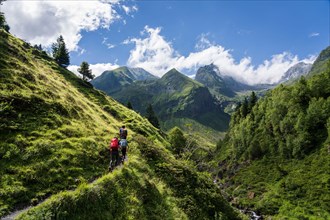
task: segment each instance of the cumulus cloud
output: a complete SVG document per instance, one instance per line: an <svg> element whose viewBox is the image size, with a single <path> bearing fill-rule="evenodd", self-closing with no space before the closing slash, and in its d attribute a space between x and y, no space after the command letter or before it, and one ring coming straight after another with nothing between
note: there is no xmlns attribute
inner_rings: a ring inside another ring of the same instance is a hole
<svg viewBox="0 0 330 220"><path fill-rule="evenodd" d="M147 37L143 39L134 38L126 40L122 43L126 44L131 43L135 44L135 48L130 51L130 56L128 60L128 66L138 66L147 70L159 76L163 73L168 70L170 66L174 67L177 58L176 53L173 48L171 44L165 40L163 36L160 35L161 28L157 28L153 29L146 26L143 32L140 33L143 35L147 35Z"/></svg>
<svg viewBox="0 0 330 220"><path fill-rule="evenodd" d="M119 0L108 0L88 1L84 0L80 1L64 1L55 0L51 1L5 1L1 8L6 15L6 19L11 28L11 32L17 36L33 44L41 44L47 47L53 43L59 35L63 35L68 49L69 51L78 50L78 43L82 37L81 32L82 30L91 31L101 28L109 28L111 23L120 17L114 8L118 4Z"/></svg>
<svg viewBox="0 0 330 220"><path fill-rule="evenodd" d="M143 68L152 73L158 76L162 76L165 72L174 67L175 68L190 75L195 73L199 67L213 63L219 67L221 74L231 76L237 80L251 85L261 83L274 83L279 81L284 73L291 67L301 61L312 63L315 59L315 55L300 61L297 55L292 55L289 51L274 55L268 60L266 60L258 66L253 66L251 57L243 57L240 61L236 61L232 55L230 50L210 42L207 38L207 35L202 35L196 45L198 51L190 53L188 56L182 56L174 49L171 43L167 41L164 37L160 35L161 28L150 28L147 25L142 33L145 38L135 38L126 40L124 43L131 43L136 45L130 52L130 56L127 63L130 66Z"/></svg>
<svg viewBox="0 0 330 220"><path fill-rule="evenodd" d="M120 66L116 64L106 63L99 63L95 64L90 64L89 67L92 71L92 72L95 76L96 77L100 75L105 71L107 70L111 70L115 69L119 67ZM74 73L78 76L81 77L81 73L80 75L77 70L80 66L75 65L71 65L67 68L72 72Z"/></svg>

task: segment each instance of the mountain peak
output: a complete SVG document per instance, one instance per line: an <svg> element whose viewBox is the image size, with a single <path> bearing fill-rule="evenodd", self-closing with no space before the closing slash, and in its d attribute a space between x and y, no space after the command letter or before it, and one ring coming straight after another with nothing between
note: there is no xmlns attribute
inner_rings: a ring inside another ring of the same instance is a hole
<svg viewBox="0 0 330 220"><path fill-rule="evenodd" d="M282 83L290 80L294 80L300 77L300 76L307 75L310 70L311 70L312 64L308 64L304 62L300 62L296 64L288 69L281 78L279 82L280 83Z"/></svg>
<svg viewBox="0 0 330 220"><path fill-rule="evenodd" d="M130 85L134 82L137 81L152 80L158 78L145 70L141 68L130 68L126 66L122 66L113 70L103 72L99 77L97 77L93 80L91 82L95 87L96 88L104 91L108 94L111 94L115 92L119 91L123 88L122 87Z"/></svg>
<svg viewBox="0 0 330 220"><path fill-rule="evenodd" d="M180 84L184 84L188 83L196 85L198 87L203 85L197 81L194 80L185 75L174 68L170 70L162 76L161 81L164 83Z"/></svg>
<svg viewBox="0 0 330 220"><path fill-rule="evenodd" d="M165 73L162 77L162 79L164 79L174 77L181 77L179 78L185 77L185 75L181 73L177 70L174 68L172 68L172 69Z"/></svg>
<svg viewBox="0 0 330 220"><path fill-rule="evenodd" d="M197 78L204 73L206 73L216 76L214 75L219 75L220 77L220 71L218 67L212 63L208 65L206 65L204 66L199 68L196 74L196 76Z"/></svg>
<svg viewBox="0 0 330 220"><path fill-rule="evenodd" d="M172 68L172 69L165 73L165 75L170 74L183 74L179 72L176 68Z"/></svg>

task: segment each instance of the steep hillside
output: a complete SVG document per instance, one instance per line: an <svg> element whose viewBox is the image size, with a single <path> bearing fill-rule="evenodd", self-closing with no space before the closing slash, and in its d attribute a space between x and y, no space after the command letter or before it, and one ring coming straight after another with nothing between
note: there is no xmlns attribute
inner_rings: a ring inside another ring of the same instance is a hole
<svg viewBox="0 0 330 220"><path fill-rule="evenodd" d="M30 204L34 205L51 195L52 197L21 216L25 219L130 219L134 218L145 219L211 219L215 218L230 219L238 219L237 215L220 194L220 190L213 184L208 175L197 172L189 163L176 159L169 150L168 143L150 123L139 115L123 106L101 92L93 89L91 85L83 81L67 70L60 67L44 53L0 29L0 44L1 48L0 61L1 77L0 102L0 212L1 217L13 210ZM129 128L129 162L109 175L107 169L109 161L108 148L108 140L116 135L119 127L124 123ZM93 183L87 184L102 176L104 176Z"/></svg>
<svg viewBox="0 0 330 220"><path fill-rule="evenodd" d="M158 78L154 76L148 72L141 68L137 68L119 67L118 69L103 72L100 76L91 81L91 84L95 86L95 88L99 89L109 94L120 91L123 87L129 86L131 84L135 81L150 80L156 79Z"/></svg>
<svg viewBox="0 0 330 220"><path fill-rule="evenodd" d="M330 70L329 65L326 70L314 75L307 80L303 77L296 83L290 86L281 85L270 92L250 109L248 114L243 114L243 108L237 110L232 117L230 129L224 141L218 144L218 156L216 163L220 166L217 175L227 192L231 195L232 202L239 206L249 207L258 211L264 215L275 216L271 219L330 219L329 198L329 177L330 157L329 151L330 141Z"/></svg>
<svg viewBox="0 0 330 220"><path fill-rule="evenodd" d="M329 66L328 61L330 58L330 46L323 50L322 50L318 57L313 64L313 65L308 76L312 76L321 72L325 71Z"/></svg>
<svg viewBox="0 0 330 220"><path fill-rule="evenodd" d="M148 104L152 104L155 111L162 122L163 128L168 129L173 125L173 121L177 122L181 119L193 120L195 124L199 124L202 126L209 127L218 131L223 131L227 129L229 120L229 116L222 111L219 106L214 103L215 101L206 87L199 83L193 80L174 69L168 72L160 79L153 81L141 82L137 82L117 93L110 94L116 99L123 103L130 101L132 104L134 109L144 114ZM178 125L184 128L185 121L184 123Z"/></svg>
<svg viewBox="0 0 330 220"><path fill-rule="evenodd" d="M115 170L114 175L107 175L90 185L81 185L76 191L61 193L53 197L49 200L24 214L19 217L19 219L39 219L46 216L61 219L177 219L239 219L227 202L222 198L220 190L210 181L209 176L201 173L197 173L190 165L175 158L163 147L157 146L149 140L141 136L137 136L136 140L138 144L133 150L136 156L131 156L128 164L119 170Z"/></svg>

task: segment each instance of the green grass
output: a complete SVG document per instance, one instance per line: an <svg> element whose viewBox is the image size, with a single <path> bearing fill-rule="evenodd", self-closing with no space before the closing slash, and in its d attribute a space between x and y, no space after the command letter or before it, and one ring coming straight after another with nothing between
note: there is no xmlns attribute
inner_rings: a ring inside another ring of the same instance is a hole
<svg viewBox="0 0 330 220"><path fill-rule="evenodd" d="M78 78L72 73L60 67L49 58L45 59L39 55L37 51L24 42L2 31L0 41L1 48L6 48L1 55L1 70L0 77L2 81L0 95L0 139L0 184L1 188L0 211L0 216L21 205L39 201L50 195L64 189L76 188L80 181L88 181L102 175L107 168L108 158L108 142L110 138L117 134L119 126L125 123L130 131L130 135L134 135L134 130L143 131L145 135L156 135L157 140L164 141L155 129L143 118L134 112L126 108L101 92L93 89L91 85ZM103 106L110 106L111 111L106 111L109 110ZM135 129L137 125L141 130Z"/></svg>
<svg viewBox="0 0 330 220"><path fill-rule="evenodd" d="M21 215L17 219L41 219L45 218L68 219L234 219L239 219L238 216L222 197L219 189L215 187L208 174L198 172L186 162L175 159L171 153L164 147L155 145L153 141L142 136L137 136L131 147L129 161L124 166L88 185L84 184L80 185L77 190L70 192L63 192L53 196L45 202Z"/></svg>
<svg viewBox="0 0 330 220"><path fill-rule="evenodd" d="M89 83L84 82L69 71L58 66L53 60L24 42L1 30L0 31L0 47L4 49L0 55L1 80L0 89L0 211L1 217L22 206L35 205L46 198L51 198L20 216L24 219L145 219L238 219L237 214L222 197L218 188L214 186L208 175L198 173L189 163L177 160L169 150L165 148L169 145L165 139L165 135L151 125L146 119L107 96L102 92L93 89ZM108 175L107 171L109 160L108 144L110 139L118 133L118 129L124 123L129 131L128 140L130 144L129 156L130 160L124 167ZM94 183L87 184L98 178Z"/></svg>
<svg viewBox="0 0 330 220"><path fill-rule="evenodd" d="M91 184L81 184L77 190L64 192L58 194L50 198L40 205L19 216L18 219L45 219L49 218L64 219L187 219L186 214L177 205L178 202L169 188L155 176L152 170L136 157L132 156L124 167L116 170L111 174L106 175Z"/></svg>

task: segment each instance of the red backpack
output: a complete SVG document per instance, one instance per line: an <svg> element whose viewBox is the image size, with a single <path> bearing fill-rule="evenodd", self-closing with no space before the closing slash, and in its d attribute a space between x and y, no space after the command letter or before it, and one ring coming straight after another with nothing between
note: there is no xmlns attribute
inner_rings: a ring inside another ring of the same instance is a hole
<svg viewBox="0 0 330 220"><path fill-rule="evenodd" d="M119 143L117 138L113 138L111 141L110 146L111 149L118 150L119 146Z"/></svg>

